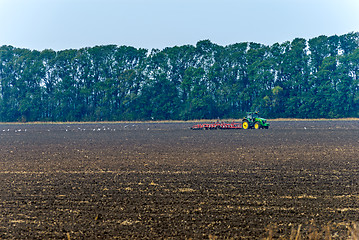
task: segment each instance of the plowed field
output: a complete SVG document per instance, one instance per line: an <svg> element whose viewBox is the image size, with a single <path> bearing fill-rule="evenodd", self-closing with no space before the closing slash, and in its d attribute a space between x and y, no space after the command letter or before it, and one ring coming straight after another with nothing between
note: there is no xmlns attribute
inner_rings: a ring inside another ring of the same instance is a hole
<svg viewBox="0 0 359 240"><path fill-rule="evenodd" d="M290 122L272 122L269 130L219 130L197 131L188 130L192 123L47 124L0 124L0 239L7 239L187 239L243 238L256 239L267 236L267 230L272 229L274 237L287 236L301 224L303 234L315 225L319 230L328 225L333 238L342 239L348 236L347 224L359 221L359 121L294 121Z"/></svg>

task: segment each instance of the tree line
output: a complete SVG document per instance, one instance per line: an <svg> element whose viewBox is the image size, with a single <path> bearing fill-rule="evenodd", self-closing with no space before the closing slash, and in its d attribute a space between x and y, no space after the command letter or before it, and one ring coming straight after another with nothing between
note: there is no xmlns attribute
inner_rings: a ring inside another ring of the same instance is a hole
<svg viewBox="0 0 359 240"><path fill-rule="evenodd" d="M0 46L0 121L10 122L17 121L87 121L146 120L240 118L248 111L259 110L263 116L270 118L286 117L311 118L359 117L359 33L353 32L339 36L320 36L308 40L301 38L268 46L258 43L248 42L222 46L213 43L209 40L199 41L195 46L188 45L148 50L125 46L108 45L58 51L48 50L39 51L6 46Z"/></svg>

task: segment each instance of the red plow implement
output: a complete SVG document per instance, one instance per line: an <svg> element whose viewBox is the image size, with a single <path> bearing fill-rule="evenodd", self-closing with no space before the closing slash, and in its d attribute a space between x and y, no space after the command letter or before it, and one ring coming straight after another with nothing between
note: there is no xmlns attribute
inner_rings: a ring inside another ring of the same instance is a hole
<svg viewBox="0 0 359 240"><path fill-rule="evenodd" d="M222 122L217 122L213 123L209 123L211 124L206 123L202 123L194 125L190 128L193 130L205 130L222 129L242 129L242 123L238 123L234 122L230 123Z"/></svg>

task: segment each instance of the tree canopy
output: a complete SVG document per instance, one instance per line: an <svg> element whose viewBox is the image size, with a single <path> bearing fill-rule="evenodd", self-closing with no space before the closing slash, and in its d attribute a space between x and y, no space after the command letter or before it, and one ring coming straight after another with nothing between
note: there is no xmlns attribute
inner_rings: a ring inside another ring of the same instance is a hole
<svg viewBox="0 0 359 240"><path fill-rule="evenodd" d="M17 121L72 121L159 120L180 119L184 120L208 118L240 118L246 111L259 110L263 116L271 118L285 117L308 118L324 118L359 117L359 33L352 32L341 36L321 36L308 40L299 38L279 44L268 46L256 43L239 43L226 46L217 45L208 40L199 41L195 46L190 45L170 47L162 50L154 49L150 50L124 46L109 45L59 51L48 50L38 51L5 46L0 46L0 121L10 122Z"/></svg>

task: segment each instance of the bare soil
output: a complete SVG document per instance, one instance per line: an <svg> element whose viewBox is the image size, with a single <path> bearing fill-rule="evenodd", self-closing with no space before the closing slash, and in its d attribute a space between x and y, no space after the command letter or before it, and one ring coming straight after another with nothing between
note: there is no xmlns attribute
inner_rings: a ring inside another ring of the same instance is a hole
<svg viewBox="0 0 359 240"><path fill-rule="evenodd" d="M192 123L40 124L0 124L0 239L9 239L210 239L242 238L255 239L267 236L269 228L275 237L287 236L301 224L303 233L315 225L319 230L328 225L333 239L342 239L348 236L347 224L359 221L359 121L303 121L281 122L272 122L269 130L221 130L193 131L189 129Z"/></svg>

